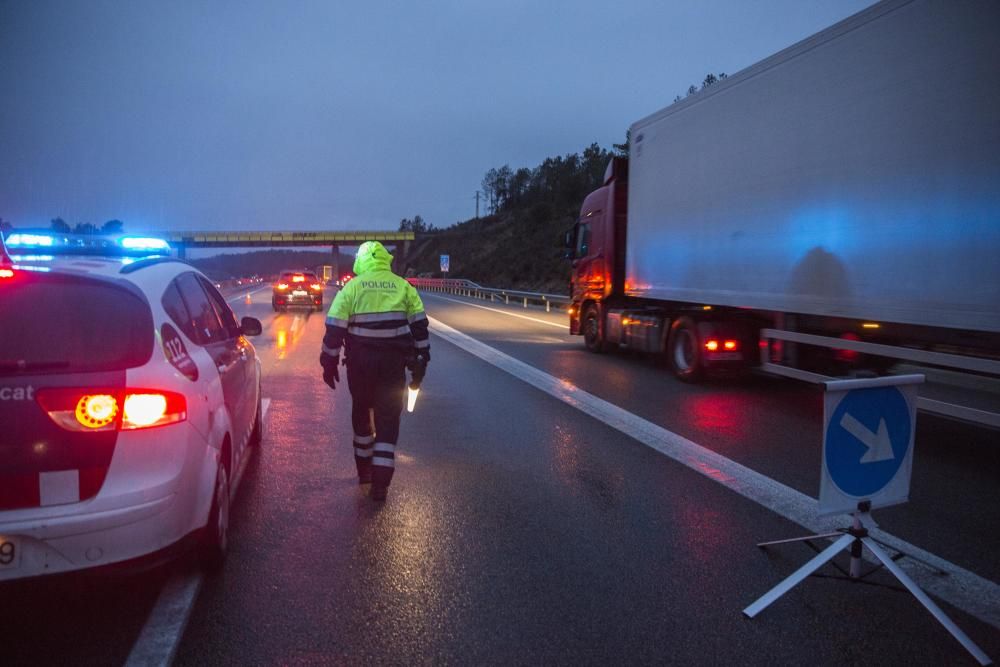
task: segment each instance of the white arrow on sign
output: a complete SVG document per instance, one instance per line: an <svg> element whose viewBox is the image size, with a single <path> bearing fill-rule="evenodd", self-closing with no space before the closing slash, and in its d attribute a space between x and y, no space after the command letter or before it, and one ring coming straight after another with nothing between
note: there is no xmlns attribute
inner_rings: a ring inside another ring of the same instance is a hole
<svg viewBox="0 0 1000 667"><path fill-rule="evenodd" d="M874 433L850 414L844 413L839 425L868 448L866 453L860 458L860 463L869 463L890 460L895 458L886 423L884 418L880 419L877 433Z"/></svg>

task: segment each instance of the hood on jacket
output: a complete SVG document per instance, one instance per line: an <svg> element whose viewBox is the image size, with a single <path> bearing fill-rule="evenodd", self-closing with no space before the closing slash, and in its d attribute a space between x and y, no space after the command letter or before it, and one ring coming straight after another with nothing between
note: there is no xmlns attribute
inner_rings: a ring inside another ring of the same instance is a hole
<svg viewBox="0 0 1000 667"><path fill-rule="evenodd" d="M360 275L374 271L383 270L389 271L393 257L379 241L369 241L361 244L358 249L353 269L355 275Z"/></svg>

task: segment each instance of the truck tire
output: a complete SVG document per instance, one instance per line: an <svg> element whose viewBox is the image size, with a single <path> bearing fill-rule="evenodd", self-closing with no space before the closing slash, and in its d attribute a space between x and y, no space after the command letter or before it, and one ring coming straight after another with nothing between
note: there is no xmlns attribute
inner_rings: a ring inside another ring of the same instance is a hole
<svg viewBox="0 0 1000 667"><path fill-rule="evenodd" d="M676 319L671 325L667 348L667 355L671 370L678 379L687 382L698 382L704 377L704 362L701 349L701 342L696 321L689 317L683 316Z"/></svg>
<svg viewBox="0 0 1000 667"><path fill-rule="evenodd" d="M603 353L607 348L604 338L599 316L598 309L594 306L590 306L585 311L582 320L581 327L586 347L589 351L596 353Z"/></svg>

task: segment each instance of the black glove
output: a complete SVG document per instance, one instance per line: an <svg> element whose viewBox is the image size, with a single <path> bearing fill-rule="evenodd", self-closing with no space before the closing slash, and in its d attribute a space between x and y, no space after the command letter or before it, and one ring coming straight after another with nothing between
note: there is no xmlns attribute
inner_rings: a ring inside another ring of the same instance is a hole
<svg viewBox="0 0 1000 667"><path fill-rule="evenodd" d="M340 379L339 371L335 366L330 370L324 370L323 375L323 380L331 389L336 390L336 384Z"/></svg>
<svg viewBox="0 0 1000 667"><path fill-rule="evenodd" d="M321 353L320 362L323 369L323 381L332 389L336 389L336 382L340 381L339 368L340 360L339 355L335 356Z"/></svg>
<svg viewBox="0 0 1000 667"><path fill-rule="evenodd" d="M426 350L421 350L420 352L412 356L407 359L406 366L411 372L413 382L419 385L425 376L427 367L429 360L429 352Z"/></svg>
<svg viewBox="0 0 1000 667"><path fill-rule="evenodd" d="M425 367L430 360L430 353L429 348L424 348L422 349L413 350L407 358L406 363L406 367L412 371L418 364Z"/></svg>

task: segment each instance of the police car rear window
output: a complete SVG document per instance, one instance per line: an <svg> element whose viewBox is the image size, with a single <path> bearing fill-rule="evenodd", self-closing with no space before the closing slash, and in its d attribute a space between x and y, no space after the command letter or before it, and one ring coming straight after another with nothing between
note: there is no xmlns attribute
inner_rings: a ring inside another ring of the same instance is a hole
<svg viewBox="0 0 1000 667"><path fill-rule="evenodd" d="M24 373L56 373L118 370L143 365L150 359L154 343L152 316L148 303L138 294L125 287L89 277L38 273L19 271L16 280L0 286L0 376Z"/></svg>

